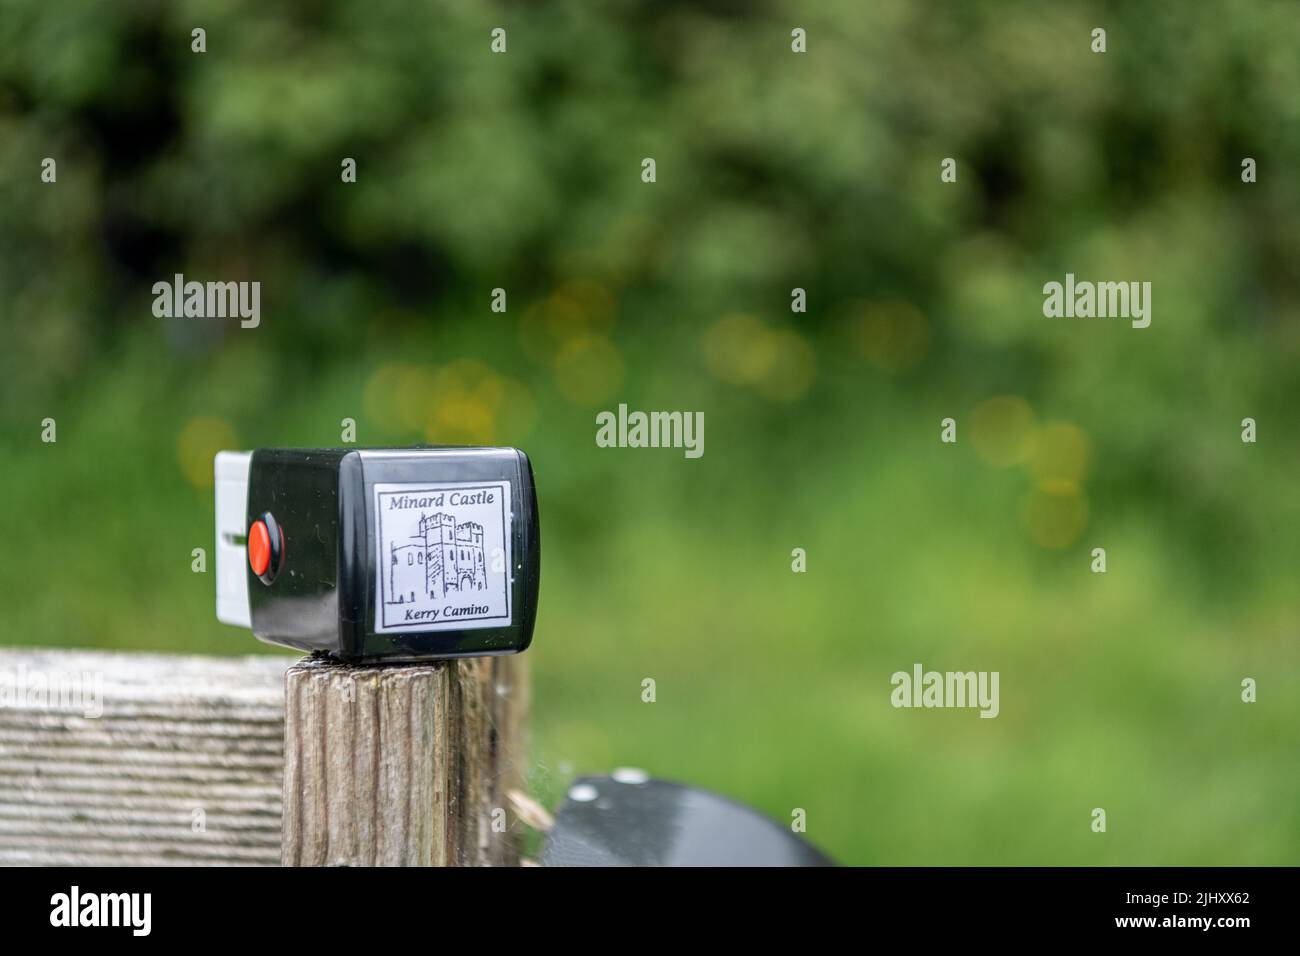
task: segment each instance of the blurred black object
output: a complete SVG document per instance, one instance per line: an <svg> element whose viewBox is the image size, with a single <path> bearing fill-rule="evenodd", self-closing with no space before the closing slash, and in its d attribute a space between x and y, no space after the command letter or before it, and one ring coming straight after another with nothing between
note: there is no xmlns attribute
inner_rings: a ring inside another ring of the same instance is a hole
<svg viewBox="0 0 1300 956"><path fill-rule="evenodd" d="M581 777L570 787L540 856L543 866L830 866L833 862L799 836L746 806L713 793L665 781L651 780L639 771L616 771L612 777Z"/></svg>

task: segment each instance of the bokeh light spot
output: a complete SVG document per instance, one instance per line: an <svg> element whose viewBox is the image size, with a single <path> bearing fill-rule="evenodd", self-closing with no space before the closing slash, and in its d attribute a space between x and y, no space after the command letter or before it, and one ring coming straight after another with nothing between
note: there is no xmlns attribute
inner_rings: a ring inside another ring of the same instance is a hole
<svg viewBox="0 0 1300 956"><path fill-rule="evenodd" d="M557 387L561 394L573 404L584 407L596 405L609 399L623 383L624 365L620 352L609 339L597 337L586 337L571 341L561 350L555 361L555 374Z"/></svg>
<svg viewBox="0 0 1300 956"><path fill-rule="evenodd" d="M427 440L436 443L483 445L496 441L498 409L505 391L503 380L484 362L472 359L457 359L436 370L431 377L429 398L420 410L424 419L424 433Z"/></svg>
<svg viewBox="0 0 1300 956"><path fill-rule="evenodd" d="M178 439L178 461L182 474L191 485L199 489L210 489L214 483L214 456L219 450L237 450L237 437L232 426L222 418L210 416L202 416L191 419L183 426Z"/></svg>
<svg viewBox="0 0 1300 956"><path fill-rule="evenodd" d="M1025 500L1023 514L1025 525L1032 539L1043 548L1061 549L1075 543L1086 526L1088 517L1088 503L1085 495L1075 483L1064 479L1052 479L1038 483Z"/></svg>
<svg viewBox="0 0 1300 956"><path fill-rule="evenodd" d="M592 338L606 338L611 334L616 310L615 298L603 284L590 279L571 279L546 298L530 304L524 311L519 323L519 336L522 347L534 360L549 364L554 362L562 351L576 340Z"/></svg>
<svg viewBox="0 0 1300 956"><path fill-rule="evenodd" d="M774 356L758 386L759 394L770 400L779 402L792 401L804 395L814 381L816 373L816 357L812 346L798 333L788 328L767 333Z"/></svg>
<svg viewBox="0 0 1300 956"><path fill-rule="evenodd" d="M732 314L717 320L704 332L703 347L705 362L712 373L723 382L736 385L757 384L769 374L777 360L777 342L771 332L754 316L746 314Z"/></svg>
<svg viewBox="0 0 1300 956"><path fill-rule="evenodd" d="M904 371L917 365L929 351L932 337L930 327L925 315L915 304L896 301L864 304L852 325L852 332L859 348L867 359L882 370L893 372Z"/></svg>
<svg viewBox="0 0 1300 956"><path fill-rule="evenodd" d="M1048 422L1033 432L1030 441L1029 465L1032 475L1040 482L1058 479L1081 484L1089 470L1092 454L1091 442L1087 435L1075 425L1064 422Z"/></svg>
<svg viewBox="0 0 1300 956"><path fill-rule="evenodd" d="M972 441L978 455L985 461L997 467L1006 467L1025 462L1030 452L1034 421L1034 414L1027 401L1017 396L996 396L978 404L972 414Z"/></svg>

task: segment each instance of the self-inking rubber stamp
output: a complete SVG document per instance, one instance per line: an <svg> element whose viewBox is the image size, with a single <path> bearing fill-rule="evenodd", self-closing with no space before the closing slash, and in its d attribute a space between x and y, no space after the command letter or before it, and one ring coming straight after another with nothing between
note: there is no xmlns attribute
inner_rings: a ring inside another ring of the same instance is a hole
<svg viewBox="0 0 1300 956"><path fill-rule="evenodd" d="M521 652L530 645L537 610L540 548L537 504L531 465L524 452L511 448L434 447L374 450L312 449L261 449L251 452L219 452L215 459L217 616L222 622L250 628L259 640L349 660L410 661Z"/></svg>

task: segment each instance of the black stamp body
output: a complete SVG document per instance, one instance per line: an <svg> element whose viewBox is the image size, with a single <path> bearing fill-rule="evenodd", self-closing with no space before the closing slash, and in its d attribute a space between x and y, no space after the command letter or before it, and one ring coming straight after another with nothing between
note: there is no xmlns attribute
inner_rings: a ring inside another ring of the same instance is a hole
<svg viewBox="0 0 1300 956"><path fill-rule="evenodd" d="M263 449L250 453L220 453L217 458L218 618L250 627L259 640L354 661L409 661L520 652L531 642L538 600L540 546L536 492L529 458L516 448L435 448L397 449ZM232 563L234 550L245 551L241 579L247 595L247 621L243 620ZM246 474L246 500L238 507L240 472ZM244 530L233 536L237 511Z"/></svg>

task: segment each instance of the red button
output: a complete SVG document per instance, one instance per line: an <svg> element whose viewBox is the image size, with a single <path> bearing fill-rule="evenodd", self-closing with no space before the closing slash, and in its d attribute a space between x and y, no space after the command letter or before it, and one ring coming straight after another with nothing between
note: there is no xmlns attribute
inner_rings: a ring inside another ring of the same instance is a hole
<svg viewBox="0 0 1300 956"><path fill-rule="evenodd" d="M258 520L251 526L248 537L247 547L248 559L253 572L260 577L265 574L270 563L271 555L271 545L269 531L264 521Z"/></svg>

